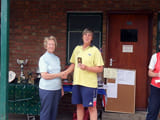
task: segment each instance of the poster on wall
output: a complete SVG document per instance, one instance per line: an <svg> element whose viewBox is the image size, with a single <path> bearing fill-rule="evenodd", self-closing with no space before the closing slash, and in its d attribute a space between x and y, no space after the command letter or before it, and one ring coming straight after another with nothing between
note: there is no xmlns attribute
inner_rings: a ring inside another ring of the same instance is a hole
<svg viewBox="0 0 160 120"><path fill-rule="evenodd" d="M117 92L118 88L117 90L118 87L117 82L115 83L107 83L107 91L106 89L107 93L107 97L110 98L117 98L117 94L118 90Z"/></svg>
<svg viewBox="0 0 160 120"><path fill-rule="evenodd" d="M135 99L136 77L136 70L122 69L110 68L112 69L108 69L104 70L104 77L106 78L107 86L106 93L107 91L107 102L105 107L105 111L117 112L128 113L134 113L135 111ZM107 74L110 73L110 75Z"/></svg>
<svg viewBox="0 0 160 120"><path fill-rule="evenodd" d="M117 78L118 84L123 84L130 85L134 85L135 83L135 72L133 71L120 69L117 71L117 75L118 77Z"/></svg>
<svg viewBox="0 0 160 120"><path fill-rule="evenodd" d="M117 77L117 69L113 68L104 68L104 78L110 78L113 79L111 78L116 79Z"/></svg>
<svg viewBox="0 0 160 120"><path fill-rule="evenodd" d="M107 94L108 98L117 98L118 92L118 85L135 85L135 71L133 70L122 69L110 68L104 68L104 73L103 77L106 78L107 78Z"/></svg>

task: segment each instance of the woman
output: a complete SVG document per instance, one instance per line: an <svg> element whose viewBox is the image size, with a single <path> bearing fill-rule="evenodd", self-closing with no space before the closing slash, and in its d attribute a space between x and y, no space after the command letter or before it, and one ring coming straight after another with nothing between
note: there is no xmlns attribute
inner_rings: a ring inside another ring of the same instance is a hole
<svg viewBox="0 0 160 120"><path fill-rule="evenodd" d="M80 45L75 48L72 55L70 60L71 64L67 70L65 71L67 75L68 74L74 70L74 75L72 93L72 104L76 104L77 106L77 116L78 120L83 120L84 116L84 107L88 107L88 108L90 115L90 120L97 120L97 110L96 106L97 92L97 73L102 72L104 63L100 52L96 47L92 45L93 35L93 31L92 31L88 29L84 29L84 30L82 33L82 35L83 45Z"/></svg>
<svg viewBox="0 0 160 120"><path fill-rule="evenodd" d="M40 120L56 120L57 110L58 110L58 106L61 96L65 95L64 94L63 88L61 84L61 77L63 76L63 72L60 72L61 68L60 65L60 61L59 59L54 53L57 46L57 42L55 37L54 36L50 36L50 37L45 38L44 43L44 47L46 50L46 52L40 57L39 62L39 68L41 75L41 77L39 85L39 93L41 105L40 118Z"/></svg>
<svg viewBox="0 0 160 120"><path fill-rule="evenodd" d="M157 120L158 115L160 108L160 52L153 54L151 58L150 63L148 68L149 68L148 72L148 76L151 77L152 77L150 90L150 94L148 108L146 120Z"/></svg>

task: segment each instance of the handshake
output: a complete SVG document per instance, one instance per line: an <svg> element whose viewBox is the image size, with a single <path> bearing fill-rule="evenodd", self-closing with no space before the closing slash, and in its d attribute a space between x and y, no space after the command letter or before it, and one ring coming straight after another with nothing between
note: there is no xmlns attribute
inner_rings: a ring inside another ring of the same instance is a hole
<svg viewBox="0 0 160 120"><path fill-rule="evenodd" d="M65 71L60 72L60 77L63 79L67 79L69 73L65 70Z"/></svg>
<svg viewBox="0 0 160 120"><path fill-rule="evenodd" d="M60 73L60 77L63 79L67 79L68 75L72 72L73 72L75 65L73 64L71 64L67 69L61 72Z"/></svg>

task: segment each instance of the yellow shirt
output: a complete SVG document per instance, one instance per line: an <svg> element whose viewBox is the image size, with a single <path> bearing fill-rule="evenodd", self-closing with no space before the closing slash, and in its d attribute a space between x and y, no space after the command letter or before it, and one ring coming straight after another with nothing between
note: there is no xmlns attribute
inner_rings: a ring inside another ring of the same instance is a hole
<svg viewBox="0 0 160 120"><path fill-rule="evenodd" d="M97 88L97 73L84 70L81 70L78 66L78 57L81 57L82 59L82 64L86 65L90 67L97 66L103 66L104 64L103 59L99 50L94 46L90 47L90 46L84 50L83 50L82 46L77 46L74 50L70 60L70 62L75 64L74 72L73 85L80 85L93 88Z"/></svg>

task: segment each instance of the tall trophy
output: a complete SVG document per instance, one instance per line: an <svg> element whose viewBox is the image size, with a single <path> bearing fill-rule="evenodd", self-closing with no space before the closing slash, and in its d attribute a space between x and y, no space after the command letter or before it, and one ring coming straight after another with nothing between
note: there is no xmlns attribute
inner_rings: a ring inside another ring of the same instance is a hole
<svg viewBox="0 0 160 120"><path fill-rule="evenodd" d="M20 83L26 83L28 81L25 80L25 76L23 71L24 65L26 65L28 63L28 59L23 60L17 59L17 62L20 66L21 71L20 76Z"/></svg>

